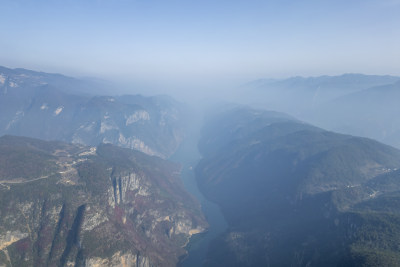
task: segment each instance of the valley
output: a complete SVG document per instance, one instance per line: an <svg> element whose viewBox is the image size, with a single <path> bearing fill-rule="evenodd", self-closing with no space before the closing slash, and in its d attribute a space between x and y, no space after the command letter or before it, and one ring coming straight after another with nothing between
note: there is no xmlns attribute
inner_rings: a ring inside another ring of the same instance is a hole
<svg viewBox="0 0 400 267"><path fill-rule="evenodd" d="M211 243L217 237L225 232L227 228L227 223L222 213L219 206L205 198L203 194L199 190L196 180L194 167L197 165L201 158L197 145L200 138L200 130L202 118L198 113L193 112L191 116L193 122L187 125L187 136L176 153L172 156L171 160L182 164L181 178L186 190L198 200L201 206L201 209L208 223L207 230L197 236L193 236L186 247L189 254L182 258L178 266L185 267L197 267L204 266L206 257Z"/></svg>
<svg viewBox="0 0 400 267"><path fill-rule="evenodd" d="M0 182L0 266L320 266L398 266L400 262L398 254L400 235L400 154L398 149L366 137L381 138L370 130L358 137L351 131L329 131L319 127L340 128L338 123L352 123L357 130L362 130L360 117L369 104L377 120L368 120L378 132L392 124L392 140L396 140L397 123L394 118L378 125L379 118L396 111L395 102L399 78L392 76L345 75L336 77L296 78L266 83L274 88L265 89L264 81L257 81L255 90L268 90L257 97L271 97L275 102L276 112L257 105L242 105L250 99L244 97L239 104L218 102L192 105L179 102L168 96L114 95L96 95L86 81L62 76L18 69L0 68L3 92L0 96ZM302 94L295 106L283 100L285 95ZM379 113L371 98L382 99L388 106ZM320 98L314 97L318 90L326 90ZM340 112L333 107L340 102L343 108ZM388 138L382 140L395 146Z"/></svg>
<svg viewBox="0 0 400 267"><path fill-rule="evenodd" d="M231 0L227 1L75 0L61 1L3 0L0 6L0 267L400 267L400 0L326 1Z"/></svg>

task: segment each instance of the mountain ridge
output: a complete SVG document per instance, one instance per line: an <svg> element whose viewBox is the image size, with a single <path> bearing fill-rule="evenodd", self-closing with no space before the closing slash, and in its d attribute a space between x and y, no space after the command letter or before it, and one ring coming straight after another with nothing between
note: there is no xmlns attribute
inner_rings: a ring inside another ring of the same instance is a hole
<svg viewBox="0 0 400 267"><path fill-rule="evenodd" d="M9 134L51 140L58 140L94 146L102 142L109 143L140 150L149 154L167 158L177 149L184 135L183 124L185 119L184 114L184 105L166 96L145 97L140 95L106 96L93 96L75 89L73 84L63 84L63 79L72 79L78 86L82 85L82 81L64 76L56 76L49 74L33 72L32 76L21 74L6 75L0 70L0 74L4 79L0 80L0 88L3 92L0 96L0 135ZM46 75L51 77L50 82L46 82ZM51 79L56 80L52 84Z"/></svg>
<svg viewBox="0 0 400 267"><path fill-rule="evenodd" d="M389 208L390 213L379 207L388 198L398 201L400 174L398 170L400 163L400 151L391 147L370 139L334 133L294 120L278 121L258 129L253 124L262 125L262 113L248 109L251 118L242 127L250 129L248 133L221 146L214 143L219 141L218 134L230 140L229 132L223 127L228 123L218 122L219 116L215 114L216 121L206 124L212 131L204 131L200 144L203 157L196 169L196 178L200 189L206 197L220 205L222 211L229 224L229 230L213 243L209 251L207 265L254 266L266 265L353 266L366 262L366 266L384 265L389 266L396 266L400 261L393 246L400 237L396 222L400 217L397 207ZM380 240L371 251L368 241L364 241L374 235ZM233 111L223 118L233 120L228 124L235 125L237 114ZM394 240L388 237L385 231L393 231L395 235ZM374 224L382 224L382 230L374 229ZM203 149L207 147L217 147L215 151ZM237 131L233 128L230 134L234 136ZM368 207L377 207L375 213Z"/></svg>

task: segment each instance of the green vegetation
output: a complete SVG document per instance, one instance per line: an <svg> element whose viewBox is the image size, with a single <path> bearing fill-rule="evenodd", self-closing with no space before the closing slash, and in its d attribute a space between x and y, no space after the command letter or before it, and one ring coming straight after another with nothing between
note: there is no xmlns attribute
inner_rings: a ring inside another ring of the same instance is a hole
<svg viewBox="0 0 400 267"><path fill-rule="evenodd" d="M13 139L10 137L5 136L5 137L0 138L0 180L11 180L17 178L26 179L28 180L50 175L57 171L56 158L50 154L42 150L37 146L30 145L28 146L23 146L7 141Z"/></svg>
<svg viewBox="0 0 400 267"><path fill-rule="evenodd" d="M214 242L209 251L208 266L393 266L399 266L400 222L400 172L396 170L400 165L400 151L372 140L333 133L275 114L270 118L268 113L243 108L240 116L236 109L212 117L204 128L200 148L204 156L196 168L197 180L201 189L206 196L220 205L231 229Z"/></svg>

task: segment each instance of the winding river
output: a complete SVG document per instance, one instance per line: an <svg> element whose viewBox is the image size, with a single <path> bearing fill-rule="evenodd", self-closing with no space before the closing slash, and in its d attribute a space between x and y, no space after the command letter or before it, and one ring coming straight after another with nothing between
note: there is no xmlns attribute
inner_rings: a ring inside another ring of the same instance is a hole
<svg viewBox="0 0 400 267"><path fill-rule="evenodd" d="M203 266L203 263L206 258L209 245L212 240L227 230L227 225L226 221L217 205L207 200L198 189L194 171L195 166L200 160L201 156L198 150L197 145L200 135L200 130L195 128L189 132L187 137L178 150L171 159L172 160L181 164L183 168L181 174L182 181L187 191L194 196L195 196L200 203L204 214L209 224L209 228L208 231L197 236L192 237L187 247L189 255L178 265L184 267L192 267Z"/></svg>

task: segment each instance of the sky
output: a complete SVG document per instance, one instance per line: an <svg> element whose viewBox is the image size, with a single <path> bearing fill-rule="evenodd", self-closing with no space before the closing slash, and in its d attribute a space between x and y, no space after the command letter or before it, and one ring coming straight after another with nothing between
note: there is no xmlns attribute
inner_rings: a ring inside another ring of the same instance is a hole
<svg viewBox="0 0 400 267"><path fill-rule="evenodd" d="M333 75L345 73L387 74L400 75L400 0L271 0L229 0L189 0L34 0L0 0L0 65L13 68L20 67L49 72L56 72L74 76L88 76L129 81L190 81L194 82L211 81L247 81L260 78L280 78L299 75L304 76Z"/></svg>

